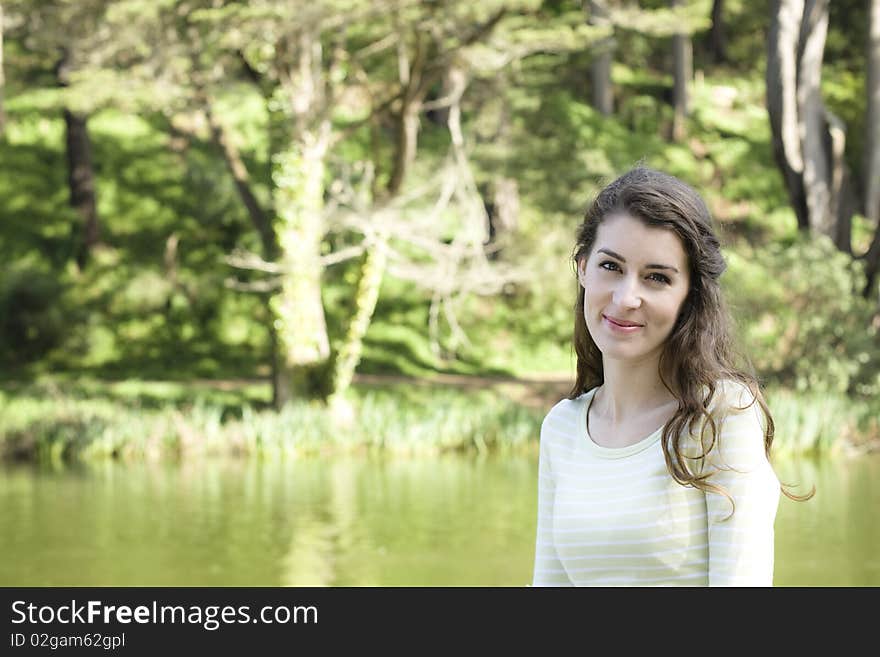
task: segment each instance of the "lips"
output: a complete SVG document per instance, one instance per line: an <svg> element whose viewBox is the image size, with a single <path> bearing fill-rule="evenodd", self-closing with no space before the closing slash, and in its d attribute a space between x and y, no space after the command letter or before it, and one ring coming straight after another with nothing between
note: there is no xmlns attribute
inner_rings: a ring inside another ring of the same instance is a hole
<svg viewBox="0 0 880 657"><path fill-rule="evenodd" d="M602 315L606 320L615 325L625 328L631 328L643 326L644 325L633 322L620 319L605 315Z"/></svg>

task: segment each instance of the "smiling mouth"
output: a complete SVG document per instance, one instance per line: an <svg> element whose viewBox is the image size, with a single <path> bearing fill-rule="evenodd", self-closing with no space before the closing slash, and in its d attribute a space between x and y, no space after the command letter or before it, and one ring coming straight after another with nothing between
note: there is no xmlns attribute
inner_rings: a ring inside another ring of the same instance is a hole
<svg viewBox="0 0 880 657"><path fill-rule="evenodd" d="M643 325L623 320L614 319L608 316L603 314L603 318L607 321L614 326L622 328L638 328L643 326Z"/></svg>

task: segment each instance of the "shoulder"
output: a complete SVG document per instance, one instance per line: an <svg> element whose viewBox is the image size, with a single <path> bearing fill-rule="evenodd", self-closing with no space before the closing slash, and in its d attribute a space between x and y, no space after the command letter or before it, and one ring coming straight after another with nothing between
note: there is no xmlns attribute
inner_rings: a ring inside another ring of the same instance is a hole
<svg viewBox="0 0 880 657"><path fill-rule="evenodd" d="M583 394L574 399L565 398L557 402L548 412L543 421L544 425L550 425L560 423L564 424L576 422L577 417L582 411L589 397L592 393L592 391Z"/></svg>
<svg viewBox="0 0 880 657"><path fill-rule="evenodd" d="M758 391L757 384L748 384L741 381L727 378L719 380L716 384L714 392L709 402L707 410L715 421L722 423L726 420L735 418L741 421L747 419L757 422L763 428L765 424L765 417L758 399Z"/></svg>
<svg viewBox="0 0 880 657"><path fill-rule="evenodd" d="M741 381L728 378L716 381L714 391L708 405L707 411L714 416L720 417L745 411L759 405L757 401L757 388L753 388Z"/></svg>
<svg viewBox="0 0 880 657"><path fill-rule="evenodd" d="M550 440L558 440L575 436L584 413L585 405L593 391L589 391L574 399L565 398L556 403L549 411L542 422L541 431L542 441L546 437Z"/></svg>
<svg viewBox="0 0 880 657"><path fill-rule="evenodd" d="M714 393L709 403L707 410L715 424L716 430L713 451L719 451L731 455L736 452L749 455L757 459L763 459L765 454L765 432L767 425L767 418L758 400L757 386L752 387L741 381L730 379L725 379L717 382Z"/></svg>

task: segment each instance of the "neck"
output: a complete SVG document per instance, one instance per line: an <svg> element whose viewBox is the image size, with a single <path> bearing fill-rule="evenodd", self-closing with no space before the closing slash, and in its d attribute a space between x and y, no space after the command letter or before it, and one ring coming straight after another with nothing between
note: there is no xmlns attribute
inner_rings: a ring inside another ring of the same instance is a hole
<svg viewBox="0 0 880 657"><path fill-rule="evenodd" d="M659 358L653 358L638 362L628 361L624 362L603 358L604 382L597 391L594 407L613 424L670 403L676 399L664 386L659 376Z"/></svg>

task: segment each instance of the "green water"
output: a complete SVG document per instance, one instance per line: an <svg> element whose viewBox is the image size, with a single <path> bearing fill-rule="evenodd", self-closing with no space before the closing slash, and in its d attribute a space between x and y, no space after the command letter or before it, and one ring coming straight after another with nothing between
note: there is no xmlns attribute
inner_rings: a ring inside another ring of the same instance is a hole
<svg viewBox="0 0 880 657"><path fill-rule="evenodd" d="M27 466L3 466L0 476L0 586L152 585L185 586L301 585L364 586L385 585L522 586L530 582L534 544L537 463L532 458L447 458L433 459L317 459L264 462L254 460L128 465L109 463L50 471ZM880 454L847 460L782 462L776 465L781 479L817 485L816 498L803 504L782 498L776 522L776 585L845 586L880 585Z"/></svg>

